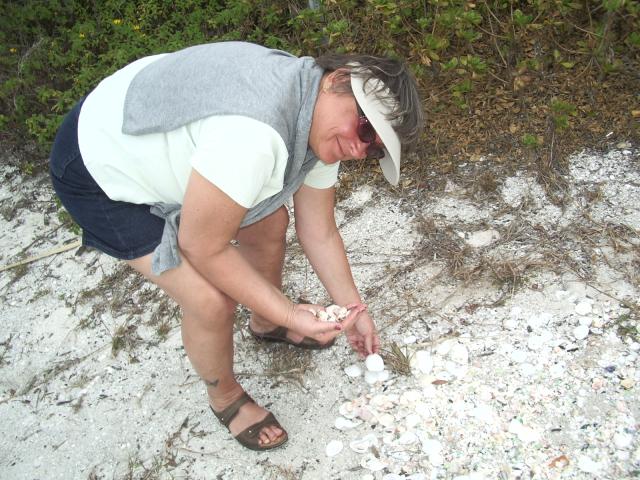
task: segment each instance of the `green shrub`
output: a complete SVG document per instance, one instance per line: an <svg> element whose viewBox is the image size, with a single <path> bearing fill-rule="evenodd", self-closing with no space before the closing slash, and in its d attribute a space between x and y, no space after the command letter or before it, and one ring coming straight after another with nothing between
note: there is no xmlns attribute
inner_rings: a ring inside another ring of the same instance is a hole
<svg viewBox="0 0 640 480"><path fill-rule="evenodd" d="M141 56L180 49L198 43L226 40L247 40L301 55L317 55L326 51L361 52L406 57L425 93L437 92L430 107L434 112L446 105L458 106L460 115L486 100L489 90L523 96L534 75L537 80L564 72L597 71L601 77L623 75L626 62L637 66L640 44L640 5L636 0L490 0L482 3L459 0L382 0L341 0L318 2L320 8L310 9L307 1L207 0L154 0L89 2L85 0L24 0L7 2L0 20L0 94L2 141L16 147L32 141L47 151L63 115L79 98L89 92L102 78ZM553 119L558 129L566 129L577 112L551 105ZM494 82L502 82L497 91Z"/></svg>

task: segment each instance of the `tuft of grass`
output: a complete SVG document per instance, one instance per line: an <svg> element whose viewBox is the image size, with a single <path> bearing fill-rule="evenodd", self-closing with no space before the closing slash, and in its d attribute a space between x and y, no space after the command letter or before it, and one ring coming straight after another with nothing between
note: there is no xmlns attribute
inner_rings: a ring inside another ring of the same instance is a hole
<svg viewBox="0 0 640 480"><path fill-rule="evenodd" d="M411 370L410 363L412 355L409 351L408 347L406 345L403 350L396 342L392 342L389 349L381 349L381 354L386 364L392 372L403 375L411 375Z"/></svg>
<svg viewBox="0 0 640 480"><path fill-rule="evenodd" d="M121 350L125 350L129 355L129 359L131 363L135 363L139 360L133 355L134 348L142 343L142 338L137 334L137 325L123 324L117 328L112 337L112 354L115 358Z"/></svg>

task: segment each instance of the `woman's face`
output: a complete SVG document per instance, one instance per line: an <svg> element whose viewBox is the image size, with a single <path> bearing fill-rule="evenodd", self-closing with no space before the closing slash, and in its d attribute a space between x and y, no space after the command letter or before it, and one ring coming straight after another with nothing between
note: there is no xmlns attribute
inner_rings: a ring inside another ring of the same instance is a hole
<svg viewBox="0 0 640 480"><path fill-rule="evenodd" d="M365 158L368 144L360 140L357 131L359 120L358 110L355 98L352 94L334 92L331 88L335 78L335 73L329 73L323 77L313 114L309 138L309 146L319 159L326 163L330 164L340 161ZM380 138L376 136L376 143L382 145Z"/></svg>

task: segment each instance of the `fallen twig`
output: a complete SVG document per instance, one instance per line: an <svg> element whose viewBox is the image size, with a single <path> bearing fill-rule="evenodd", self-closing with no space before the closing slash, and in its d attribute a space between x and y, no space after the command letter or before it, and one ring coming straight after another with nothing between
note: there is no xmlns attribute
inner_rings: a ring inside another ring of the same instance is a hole
<svg viewBox="0 0 640 480"><path fill-rule="evenodd" d="M82 243L80 239L75 241L68 244L59 246L53 249L49 250L37 255L30 257L18 262L0 267L0 272L7 270L39 260L43 258L67 251L81 246Z"/></svg>

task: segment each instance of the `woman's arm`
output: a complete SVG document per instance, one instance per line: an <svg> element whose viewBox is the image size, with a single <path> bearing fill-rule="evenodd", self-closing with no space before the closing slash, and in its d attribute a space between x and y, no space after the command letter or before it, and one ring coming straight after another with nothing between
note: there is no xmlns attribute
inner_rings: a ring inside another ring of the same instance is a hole
<svg viewBox="0 0 640 480"><path fill-rule="evenodd" d="M353 303L361 303L361 299L353 278L344 247L343 241L335 222L334 210L335 200L335 188L317 189L303 185L294 196L296 232L304 252L333 301L341 305L347 305ZM366 311L359 315L353 329L348 332L349 342L361 354L376 352L380 345L373 322Z"/></svg>
<svg viewBox="0 0 640 480"><path fill-rule="evenodd" d="M276 288L256 271L230 242L235 238L241 222L247 210L236 202L193 169L188 183L183 203L178 238L179 245L182 253L186 258L210 283L230 297L277 325L282 325L323 341L327 336L320 336L327 331L330 340L335 334L336 325L317 321L310 312L299 309Z"/></svg>

